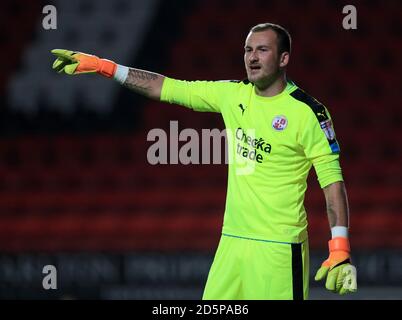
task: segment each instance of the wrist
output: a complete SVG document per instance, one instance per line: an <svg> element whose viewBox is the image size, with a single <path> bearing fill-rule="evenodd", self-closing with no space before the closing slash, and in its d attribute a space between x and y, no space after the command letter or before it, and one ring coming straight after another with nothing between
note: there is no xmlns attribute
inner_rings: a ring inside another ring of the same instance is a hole
<svg viewBox="0 0 402 320"><path fill-rule="evenodd" d="M110 60L106 59L99 59L99 68L98 73L104 76L109 78L113 77L115 73L117 68L117 64L114 62Z"/></svg>
<svg viewBox="0 0 402 320"><path fill-rule="evenodd" d="M349 239L347 238L341 237L337 237L328 241L329 251L331 252L340 251L344 251L350 253L350 246Z"/></svg>
<svg viewBox="0 0 402 320"><path fill-rule="evenodd" d="M123 84L126 80L128 75L129 69L130 68L122 65L117 64L116 70L113 77L114 79L115 80L121 84Z"/></svg>
<svg viewBox="0 0 402 320"><path fill-rule="evenodd" d="M331 228L331 233L332 239L339 237L348 238L348 228L344 226L335 226Z"/></svg>

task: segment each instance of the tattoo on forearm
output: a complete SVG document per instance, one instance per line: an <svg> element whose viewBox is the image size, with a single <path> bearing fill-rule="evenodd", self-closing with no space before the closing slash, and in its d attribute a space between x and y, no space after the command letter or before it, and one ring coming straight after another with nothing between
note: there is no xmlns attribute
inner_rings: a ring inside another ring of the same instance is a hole
<svg viewBox="0 0 402 320"><path fill-rule="evenodd" d="M147 80L155 80L157 79L157 75L154 73L150 72L131 68L129 71L129 76L134 79Z"/></svg>
<svg viewBox="0 0 402 320"><path fill-rule="evenodd" d="M141 70L132 68L130 68L128 74L127 78L123 85L128 88L141 93L146 94L147 94L152 87L151 82L157 79L158 75L154 73Z"/></svg>

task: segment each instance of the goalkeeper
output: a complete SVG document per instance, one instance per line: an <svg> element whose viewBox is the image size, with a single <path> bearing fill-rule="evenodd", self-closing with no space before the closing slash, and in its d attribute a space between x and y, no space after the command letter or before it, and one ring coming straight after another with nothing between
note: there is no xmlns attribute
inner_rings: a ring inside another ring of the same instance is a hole
<svg viewBox="0 0 402 320"><path fill-rule="evenodd" d="M56 57L53 67L57 72L72 75L84 73L97 73L117 81L135 92L156 100L177 104L199 111L221 113L226 126L230 158L226 204L221 238L208 277L202 299L307 299L309 290L309 258L307 224L307 215L303 205L308 173L313 165L326 200L331 236L329 242L329 255L316 273L315 280L323 280L328 290L341 294L357 291L356 270L351 261L349 238L349 213L347 196L339 161L339 148L330 114L324 105L306 93L286 77L286 68L290 60L291 40L289 33L281 26L269 23L253 26L246 39L244 58L247 80L239 81L181 81L143 70L126 67L96 56L72 51L57 49L51 51Z"/></svg>

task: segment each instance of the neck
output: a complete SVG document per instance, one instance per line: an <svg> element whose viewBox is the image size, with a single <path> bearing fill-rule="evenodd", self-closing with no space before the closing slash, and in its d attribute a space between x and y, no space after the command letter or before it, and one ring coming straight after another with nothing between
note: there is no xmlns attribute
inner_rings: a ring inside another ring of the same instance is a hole
<svg viewBox="0 0 402 320"><path fill-rule="evenodd" d="M263 85L258 85L256 84L255 88L256 94L261 96L270 97L280 94L286 87L287 85L286 75L284 72L273 78L273 79L266 81L268 82Z"/></svg>

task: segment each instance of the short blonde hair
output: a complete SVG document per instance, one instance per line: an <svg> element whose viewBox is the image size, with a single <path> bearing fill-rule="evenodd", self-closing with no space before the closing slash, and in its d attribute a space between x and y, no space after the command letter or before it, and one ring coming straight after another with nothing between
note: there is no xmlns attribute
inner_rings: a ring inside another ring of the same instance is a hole
<svg viewBox="0 0 402 320"><path fill-rule="evenodd" d="M268 30L272 30L277 34L278 40L278 48L279 54L283 53L284 52L291 52L291 37L288 31L283 27L277 24L269 23L263 23L253 26L250 30L250 32L260 32Z"/></svg>

